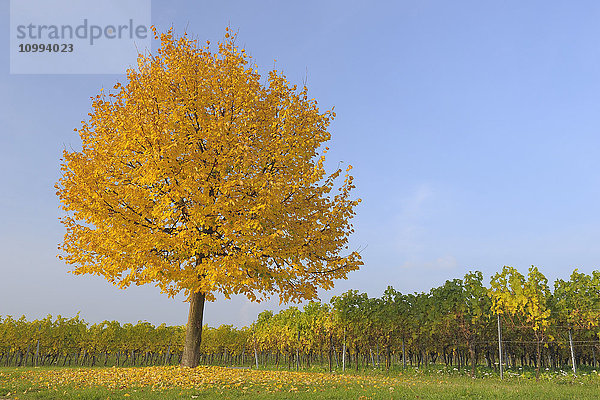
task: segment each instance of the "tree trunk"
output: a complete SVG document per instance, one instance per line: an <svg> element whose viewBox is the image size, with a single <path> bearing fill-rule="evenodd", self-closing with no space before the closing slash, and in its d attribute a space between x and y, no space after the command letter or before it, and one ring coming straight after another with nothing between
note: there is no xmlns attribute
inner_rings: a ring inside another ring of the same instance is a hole
<svg viewBox="0 0 600 400"><path fill-rule="evenodd" d="M200 357L200 349L202 329L204 303L205 301L205 294L201 292L196 292L191 295L190 300L190 305L187 325L186 330L185 344L181 361L181 365L185 367L189 367L193 368L198 366Z"/></svg>

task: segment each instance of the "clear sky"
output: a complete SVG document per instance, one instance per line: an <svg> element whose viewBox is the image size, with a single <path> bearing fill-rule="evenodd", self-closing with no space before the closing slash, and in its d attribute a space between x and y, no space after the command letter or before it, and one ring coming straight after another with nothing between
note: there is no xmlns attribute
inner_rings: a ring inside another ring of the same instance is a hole
<svg viewBox="0 0 600 400"><path fill-rule="evenodd" d="M600 3L595 1L563 2L531 1L411 1L380 2L320 1L152 1L152 22L161 32L173 26L178 34L185 30L203 40L219 41L228 25L239 32L239 40L264 72L276 64L293 83L306 83L323 110L335 106L337 117L331 127L330 171L341 160L353 164L358 196L363 199L354 222L353 248L363 247L364 267L321 297L324 301L351 288L379 297L388 284L403 292L425 291L474 269L483 271L486 281L505 264L525 271L533 263L551 280L568 277L574 267L588 273L600 265ZM63 232L55 189L62 149L81 146L75 131L90 110L90 97L124 79L124 75L9 75L9 29L1 29L0 46L0 313L39 319L47 314L73 316L78 310L87 321L117 320L175 324L185 324L188 309L182 298L170 299L151 286L118 290L99 277L68 275L68 267L55 257ZM278 301L250 305L244 298L220 299L206 305L205 320L209 325L250 323L264 308L277 309ZM0 1L0 25L9 27L9 1Z"/></svg>

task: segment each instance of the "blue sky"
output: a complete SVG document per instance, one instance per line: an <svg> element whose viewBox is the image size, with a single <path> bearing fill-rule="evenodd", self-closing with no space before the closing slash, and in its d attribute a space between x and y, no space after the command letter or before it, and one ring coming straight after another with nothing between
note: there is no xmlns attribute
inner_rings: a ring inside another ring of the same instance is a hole
<svg viewBox="0 0 600 400"><path fill-rule="evenodd" d="M161 32L173 26L178 34L185 30L203 40L219 41L228 25L239 32L239 40L264 72L276 65L292 82L300 84L306 79L311 93L323 109L335 106L337 117L331 127L329 164L332 169L342 160L354 166L358 196L363 199L354 222L353 248L363 247L364 267L321 297L325 300L352 287L378 297L389 284L403 292L424 291L476 268L484 272L486 281L505 264L525 272L529 265L536 264L549 279L567 278L574 267L589 273L600 265L600 135L600 4L596 2L549 2L415 1L363 2L188 1L152 2L152 22ZM87 321L111 320L185 324L188 309L182 298L169 299L152 286L117 290L100 278L74 275L55 257L63 232L54 185L58 178L62 148L78 148L80 141L74 131L90 110L90 97L124 79L124 75L9 75L9 30L4 28L0 37L0 123L0 313L38 318L49 313L70 316L79 311ZM247 324L264 308L278 309L278 301L250 305L244 298L220 299L207 305L204 320L210 324ZM0 21L8 27L9 1L0 2Z"/></svg>

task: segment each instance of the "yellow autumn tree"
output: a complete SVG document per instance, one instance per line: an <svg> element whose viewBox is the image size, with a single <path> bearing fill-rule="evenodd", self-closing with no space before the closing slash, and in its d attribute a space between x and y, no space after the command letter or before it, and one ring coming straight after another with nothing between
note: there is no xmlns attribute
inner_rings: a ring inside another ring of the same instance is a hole
<svg viewBox="0 0 600 400"><path fill-rule="evenodd" d="M62 220L66 230L59 257L72 266L73 274L98 274L119 287L153 283L171 297L183 291L190 305L182 365L198 365L204 300L214 300L217 292L227 297L241 293L255 302L277 293L283 302L316 298L318 288L330 289L335 279L343 278L362 264L358 252L346 250L355 206L360 200L352 199L353 180L349 167L327 174L324 167L325 142L331 138L327 128L335 114L331 111L320 112L314 99L308 99L307 88L292 86L281 73L273 69L263 80L248 54L237 46L229 30L215 52L186 36L176 37L171 30L159 36L154 29L155 38L161 41L156 54L139 55L137 68L128 70L125 84L116 83L114 92L93 97L90 118L77 130L82 140L82 151L64 151L57 193L66 213Z"/></svg>
<svg viewBox="0 0 600 400"><path fill-rule="evenodd" d="M489 295L492 301L492 310L495 314L508 316L514 326L526 327L532 329L536 340L537 349L536 368L536 379L539 381L541 360L541 344L546 337L550 316L550 292L547 279L533 264L529 269L527 279L513 267L504 266L502 271L493 276L490 283Z"/></svg>

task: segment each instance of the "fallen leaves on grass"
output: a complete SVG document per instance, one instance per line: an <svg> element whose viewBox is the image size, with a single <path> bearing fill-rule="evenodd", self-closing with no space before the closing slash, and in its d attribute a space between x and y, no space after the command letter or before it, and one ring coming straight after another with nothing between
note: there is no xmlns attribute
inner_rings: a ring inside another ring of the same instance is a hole
<svg viewBox="0 0 600 400"><path fill-rule="evenodd" d="M55 390L67 386L76 388L103 387L116 390L126 390L136 388L147 388L151 390L178 388L193 388L201 390L212 389L222 390L231 389L239 389L243 391L286 392L326 390L333 386L344 387L393 387L400 384L412 384L417 383L414 378L351 375L281 371L261 371L210 366L191 368L168 366L167 367L97 368L57 369L45 370L41 369L25 370L13 373L10 379L29 382L31 386Z"/></svg>

